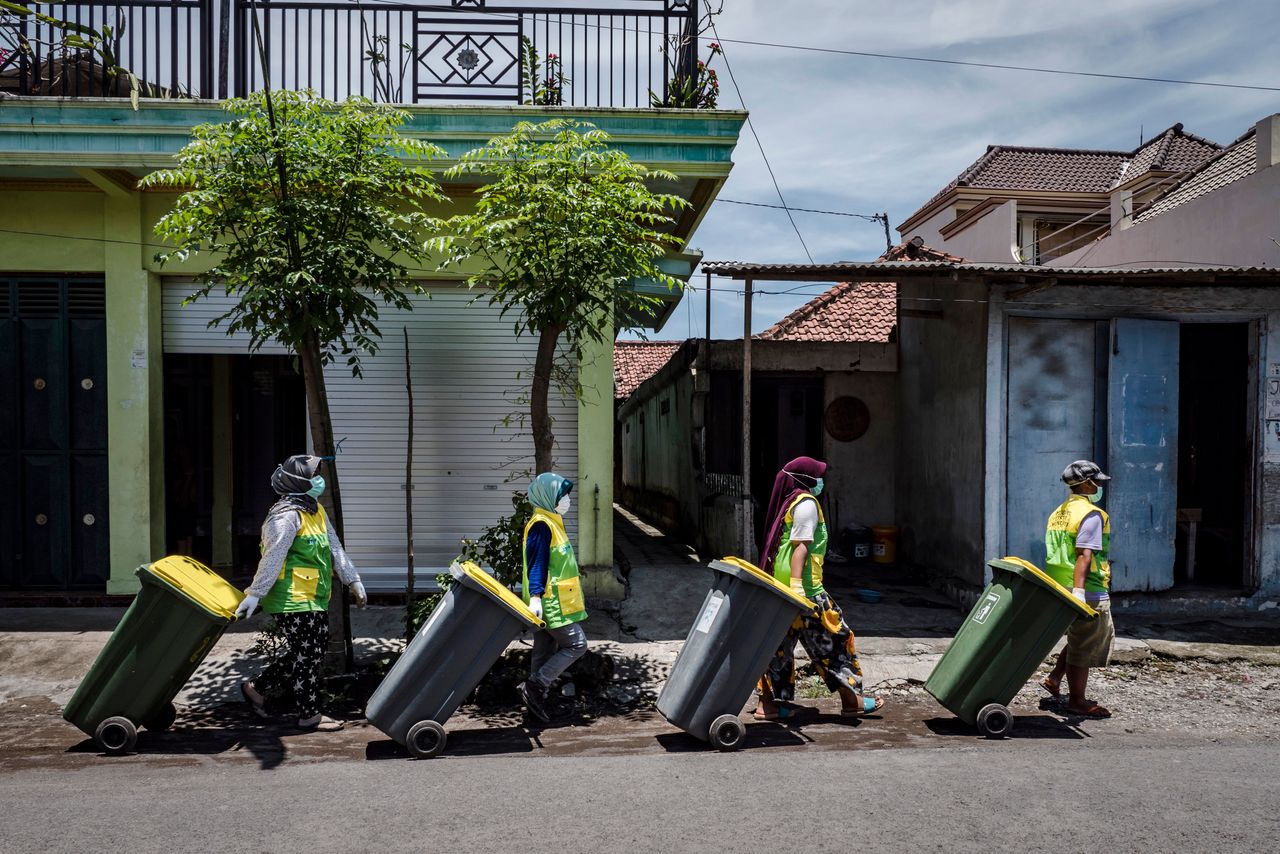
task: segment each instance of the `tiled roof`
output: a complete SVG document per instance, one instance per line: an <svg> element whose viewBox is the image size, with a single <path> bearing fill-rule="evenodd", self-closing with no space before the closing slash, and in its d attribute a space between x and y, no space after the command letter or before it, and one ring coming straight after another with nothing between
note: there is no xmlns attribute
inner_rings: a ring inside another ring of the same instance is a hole
<svg viewBox="0 0 1280 854"><path fill-rule="evenodd" d="M1135 222L1147 221L1192 200L1253 174L1256 169L1256 132L1252 129L1242 137L1215 156L1204 162L1195 170L1155 199L1135 215Z"/></svg>
<svg viewBox="0 0 1280 854"><path fill-rule="evenodd" d="M896 323L896 284L887 282L846 282L837 285L791 313L756 337L764 340L828 342L890 342ZM909 261L964 262L963 258L908 241L891 248L880 256L880 260Z"/></svg>
<svg viewBox="0 0 1280 854"><path fill-rule="evenodd" d="M1176 124L1132 151L1076 149L991 145L986 152L909 217L904 224L909 223L960 186L988 190L1012 190L1058 192L1107 193L1119 184L1153 170L1178 172L1193 168L1221 149L1217 143L1184 131L1181 124Z"/></svg>
<svg viewBox="0 0 1280 854"><path fill-rule="evenodd" d="M1129 164L1116 184L1125 183L1152 171L1184 172L1195 167L1222 149L1221 145L1185 131L1179 122L1136 149Z"/></svg>
<svg viewBox="0 0 1280 854"><path fill-rule="evenodd" d="M614 352L614 377L615 385L614 396L616 400L626 399L646 380L665 366L683 342L675 341L616 341Z"/></svg>
<svg viewBox="0 0 1280 854"><path fill-rule="evenodd" d="M872 282L845 282L837 285L794 311L756 337L763 340L825 342L889 342L896 323L896 285L892 283Z"/></svg>

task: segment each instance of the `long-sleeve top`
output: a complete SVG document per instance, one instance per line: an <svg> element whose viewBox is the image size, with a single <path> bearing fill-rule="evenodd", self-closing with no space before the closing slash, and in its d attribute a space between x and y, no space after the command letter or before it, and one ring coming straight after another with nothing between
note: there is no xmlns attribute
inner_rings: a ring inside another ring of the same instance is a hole
<svg viewBox="0 0 1280 854"><path fill-rule="evenodd" d="M298 511L269 514L263 525L262 532L263 553L253 580L246 593L261 599L267 595L279 577L290 549L301 527L301 520ZM348 586L360 580L358 572L346 554L331 522L326 516L327 537L332 556L332 566L342 583Z"/></svg>
<svg viewBox="0 0 1280 854"><path fill-rule="evenodd" d="M547 524L540 522L533 525L529 532L525 545L525 555L528 568L528 589L525 593L530 597L543 595L546 589L549 568L550 556L551 530Z"/></svg>

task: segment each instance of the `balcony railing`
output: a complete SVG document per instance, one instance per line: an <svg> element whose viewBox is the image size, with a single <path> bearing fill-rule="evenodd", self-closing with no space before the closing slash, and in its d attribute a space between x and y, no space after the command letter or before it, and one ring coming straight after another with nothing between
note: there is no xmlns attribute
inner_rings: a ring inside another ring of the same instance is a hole
<svg viewBox="0 0 1280 854"><path fill-rule="evenodd" d="M653 97L665 103L673 78L696 75L699 0L563 0L559 3L480 0L450 0L449 4L398 0L123 0L109 3L25 4L26 15L0 7L0 93L73 97L202 97L242 96L264 87L310 89L337 101L356 94L382 102L498 102L630 107L649 106Z"/></svg>

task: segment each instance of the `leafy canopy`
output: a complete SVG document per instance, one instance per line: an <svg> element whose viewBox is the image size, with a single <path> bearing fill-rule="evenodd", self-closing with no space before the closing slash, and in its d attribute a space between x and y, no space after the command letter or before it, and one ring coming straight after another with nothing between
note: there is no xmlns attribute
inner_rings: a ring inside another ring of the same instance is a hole
<svg viewBox="0 0 1280 854"><path fill-rule="evenodd" d="M557 118L540 124L518 122L512 131L467 154L444 174L451 179L476 174L484 179L474 210L440 222L441 235L432 244L443 256L442 269L479 256L483 269L469 277L468 285L491 288L489 303L501 305L504 317L514 308L514 333L558 331L574 349L585 340L603 341L615 318L651 312L661 299L636 292L626 285L631 279L648 278L674 290L681 283L658 268L657 261L680 241L664 229L674 221L668 212L688 206L682 197L651 191L649 182L676 179L672 173L647 168L632 161L625 152L608 147L609 135L589 124Z"/></svg>
<svg viewBox="0 0 1280 854"><path fill-rule="evenodd" d="M423 205L445 197L424 161L443 153L436 146L398 134L409 114L355 97L338 105L308 92L281 91L271 95L277 125L273 129L264 92L225 103L232 120L194 127L192 140L177 156L179 167L152 173L142 180L142 186L186 191L156 226L156 232L178 248L156 255L161 264L203 252L214 253L214 266L199 278L200 287L191 300L207 296L217 286L239 302L213 323L227 322L228 333L247 331L253 351L275 339L297 352L318 343L323 364L340 352L358 375L360 353L376 353L378 303L405 310L411 306L406 290L422 291L408 276L407 261L421 262L428 252L419 235L432 222Z"/></svg>

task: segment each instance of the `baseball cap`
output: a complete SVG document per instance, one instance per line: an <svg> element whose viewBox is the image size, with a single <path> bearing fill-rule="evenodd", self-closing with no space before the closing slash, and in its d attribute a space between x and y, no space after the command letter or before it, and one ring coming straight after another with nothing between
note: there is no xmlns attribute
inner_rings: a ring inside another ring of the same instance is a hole
<svg viewBox="0 0 1280 854"><path fill-rule="evenodd" d="M1109 481L1110 477L1102 472L1101 468L1094 462L1087 460L1077 460L1068 465L1061 475L1063 482L1070 486L1075 486L1091 480L1097 483Z"/></svg>

